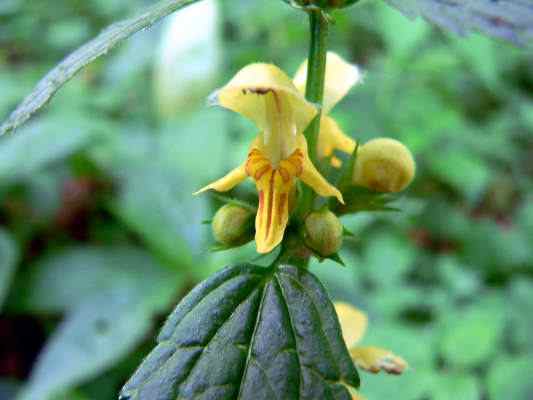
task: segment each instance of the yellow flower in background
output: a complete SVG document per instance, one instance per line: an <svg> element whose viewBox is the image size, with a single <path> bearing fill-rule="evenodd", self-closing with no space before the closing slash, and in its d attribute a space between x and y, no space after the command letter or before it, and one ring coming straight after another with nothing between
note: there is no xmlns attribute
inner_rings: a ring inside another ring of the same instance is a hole
<svg viewBox="0 0 533 400"><path fill-rule="evenodd" d="M371 346L358 346L365 334L368 326L368 320L367 315L350 304L342 302L336 302L334 305L339 321L344 340L350 352L352 359L357 367L366 371L373 373L378 373L382 370L390 374L400 375L408 366L407 362L400 357L388 350ZM361 395L356 393L352 399L364 399Z"/></svg>
<svg viewBox="0 0 533 400"><path fill-rule="evenodd" d="M305 99L304 95L298 91L288 76L276 66L267 64L258 63L249 65L240 70L230 82L212 95L213 103L239 113L255 123L260 132L251 145L247 160L222 178L199 190L196 194L212 189L221 192L228 191L248 177L255 181L259 197L259 203L255 223L257 252L266 254L281 242L289 217L289 198L295 187L296 179L300 179L322 196L333 196L343 203L342 194L319 173L308 157L307 143L302 133L317 114L317 108Z"/></svg>
<svg viewBox="0 0 533 400"><path fill-rule="evenodd" d="M358 67L347 62L334 52L328 52L327 57L323 107L322 108L322 116L317 151L320 158L332 157L332 165L339 167L341 163L339 159L333 156L333 151L338 150L351 155L355 148L356 142L344 133L335 120L328 115L335 105L346 96L350 89L362 80L362 75ZM307 77L307 60L300 67L294 78L294 84L301 93L305 93Z"/></svg>

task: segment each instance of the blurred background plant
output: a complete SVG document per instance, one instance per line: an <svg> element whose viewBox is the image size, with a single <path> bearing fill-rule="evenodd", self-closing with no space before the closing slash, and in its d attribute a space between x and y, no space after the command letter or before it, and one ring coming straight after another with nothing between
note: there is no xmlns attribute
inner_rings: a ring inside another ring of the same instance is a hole
<svg viewBox="0 0 533 400"><path fill-rule="evenodd" d="M0 399L114 400L119 389L153 345L153 339L166 313L193 285L224 265L251 259L255 253L253 243L232 251L207 253L204 249L214 245L208 225L202 225L223 204L215 198L192 199L191 193L241 160L255 131L250 123L204 105L207 94L228 80L241 66L256 61L272 62L292 73L306 57L308 37L306 15L292 11L284 2L238 0L218 3L210 0L173 17L146 32L140 33L72 80L43 113L15 134L0 141ZM363 143L379 135L399 139L413 151L417 160L417 177L407 194L393 205L403 212L363 213L342 220L353 234L340 253L348 267L342 268L330 261L315 262L310 269L324 281L333 299L348 302L368 313L372 326L362 343L384 343L408 361L411 368L399 378L363 375L362 393L369 399L431 400L530 399L533 394L533 201L533 53L477 35L455 38L421 21L413 22L380 2L369 2L335 15L330 48L365 69L365 80L332 113L345 130ZM151 2L118 0L3 0L0 4L0 118L4 118L51 66L102 28ZM238 188L245 197L249 188Z"/></svg>

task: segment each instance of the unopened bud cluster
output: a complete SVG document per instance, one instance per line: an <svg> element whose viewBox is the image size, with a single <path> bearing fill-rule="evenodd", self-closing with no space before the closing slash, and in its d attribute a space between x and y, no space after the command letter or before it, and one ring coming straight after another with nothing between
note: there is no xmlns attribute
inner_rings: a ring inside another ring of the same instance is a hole
<svg viewBox="0 0 533 400"><path fill-rule="evenodd" d="M311 7L320 8L326 10L347 7L356 3L359 0L283 0L291 5L306 8Z"/></svg>

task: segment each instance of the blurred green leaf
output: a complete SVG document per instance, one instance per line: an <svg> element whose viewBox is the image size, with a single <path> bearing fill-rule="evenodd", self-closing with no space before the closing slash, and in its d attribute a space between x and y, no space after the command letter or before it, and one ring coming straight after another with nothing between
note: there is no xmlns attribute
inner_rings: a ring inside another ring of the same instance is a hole
<svg viewBox="0 0 533 400"><path fill-rule="evenodd" d="M257 399L262 398L351 399L345 385L358 386L359 380L343 341L334 309L319 281L310 273L291 266L282 266L274 270L250 265L243 265L224 269L197 286L177 307L169 317L158 338L158 345L146 359L122 390L120 399L153 399L166 400L195 397Z"/></svg>
<svg viewBox="0 0 533 400"><path fill-rule="evenodd" d="M326 259L321 262L313 258L310 265L310 271L318 277L329 293L335 293L335 300L343 300L353 304L356 304L362 301L361 294L356 289L357 266L361 260L355 258L352 253L343 251L341 255L346 264L347 268L341 268L334 261Z"/></svg>
<svg viewBox="0 0 533 400"><path fill-rule="evenodd" d="M482 393L480 389L480 384L474 376L466 375L463 373L454 373L452 374L438 374L433 391L432 400L448 400L452 399L457 400L478 400L482 398Z"/></svg>
<svg viewBox="0 0 533 400"><path fill-rule="evenodd" d="M504 328L504 312L500 298L488 298L479 303L460 311L456 311L444 317L442 325L442 337L440 341L440 350L444 358L450 365L463 368L472 368L478 366L489 359L500 351L501 341Z"/></svg>
<svg viewBox="0 0 533 400"><path fill-rule="evenodd" d="M501 356L492 364L487 377L488 392L491 400L503 399L524 400L529 400L533 391L533 381L531 378L533 375L533 354L523 354L516 357L505 356Z"/></svg>
<svg viewBox="0 0 533 400"><path fill-rule="evenodd" d="M373 321L371 314L368 331L363 340L362 345L376 346L390 350L408 362L409 367L400 377L393 377L383 374L376 375L368 374L362 378L362 393L370 398L381 399L394 399L409 400L429 397L433 389L436 376L432 369L435 358L435 338L431 330L414 329L395 323L382 323L378 320Z"/></svg>
<svg viewBox="0 0 533 400"><path fill-rule="evenodd" d="M191 195L201 187L201 181L216 178L223 168L225 154L217 149L224 147L227 139L219 132L214 134L207 128L211 127L213 131L224 129L224 121L221 114L216 113L209 116L196 116L178 124L168 124L159 137L149 136L143 132L129 131L111 139L92 152L92 157L100 167L112 175L117 182L117 196L112 200L110 205L112 212L134 231L162 258L173 266L191 267L193 258L198 261L205 257L206 250L203 248L202 233L206 231L200 222L211 216L205 212L205 199ZM184 129L177 138L175 130ZM209 154L208 160L199 154Z"/></svg>
<svg viewBox="0 0 533 400"><path fill-rule="evenodd" d="M430 31L430 26L422 21L410 21L405 19L402 15L386 6L378 6L381 29L384 38L391 51L391 57L398 56L403 57L402 61L421 45L421 42Z"/></svg>
<svg viewBox="0 0 533 400"><path fill-rule="evenodd" d="M517 351L522 352L526 351L533 352L533 338L531 334L533 331L533 319L531 316L531 310L533 310L533 280L518 277L513 279L508 288L507 293L507 299L508 313L511 325L510 334L511 343L515 347Z"/></svg>
<svg viewBox="0 0 533 400"><path fill-rule="evenodd" d="M118 293L129 293L129 297L134 298L152 311L160 311L166 308L179 288L184 284L183 276L162 267L145 251L128 246L112 247L83 246L85 247L68 248L47 257L31 267L27 272L19 277L17 289L21 295L17 297L18 306L27 311L51 313L77 309L98 295L111 295Z"/></svg>
<svg viewBox="0 0 533 400"><path fill-rule="evenodd" d="M15 269L18 261L18 251L16 243L12 237L10 236L8 232L0 228L0 310L1 310L4 300L11 285L12 279L15 273Z"/></svg>
<svg viewBox="0 0 533 400"><path fill-rule="evenodd" d="M369 314L370 320L367 334L363 338L362 345L373 346L377 346L388 349L405 359L411 367L408 370L416 371L421 370L421 371L428 370L432 368L436 359L437 338L434 331L427 329L420 329L417 327L410 327L397 322L386 322L377 318L374 320L372 314ZM398 385L390 385L394 388ZM363 379L363 387L365 382Z"/></svg>
<svg viewBox="0 0 533 400"><path fill-rule="evenodd" d="M394 377L384 374L376 374L378 375L369 374L364 376L361 393L369 399L384 399L409 400L427 398L431 395L433 389L437 378L437 374L431 370L420 368L422 369L411 369L407 371L400 377Z"/></svg>
<svg viewBox="0 0 533 400"><path fill-rule="evenodd" d="M414 260L416 255L415 249L409 241L398 235L383 231L376 234L369 238L363 253L364 258L360 267L361 273L366 275L376 286L390 287L396 285L406 273Z"/></svg>
<svg viewBox="0 0 533 400"><path fill-rule="evenodd" d="M40 355L30 377L27 385L18 400L49 400L54 395L87 380L108 368L128 354L145 336L151 326L152 309L145 300L123 288L110 293L96 295L73 309L53 334Z"/></svg>
<svg viewBox="0 0 533 400"><path fill-rule="evenodd" d="M77 45L81 42L88 39L90 33L90 29L87 21L81 18L73 18L59 21L51 26L47 36L48 42L51 46L66 50Z"/></svg>
<svg viewBox="0 0 533 400"><path fill-rule="evenodd" d="M34 172L50 164L61 160L90 143L97 140L108 130L108 126L96 120L74 113L70 114L56 113L45 117L21 130L15 137L3 137L0 141L0 178L2 185L28 176Z"/></svg>
<svg viewBox="0 0 533 400"><path fill-rule="evenodd" d="M470 202L478 200L489 181L490 175L490 170L484 161L476 155L464 151L460 152L451 150L453 151L438 152L432 155L430 167L433 173L435 174L445 182L450 185L460 193Z"/></svg>
<svg viewBox="0 0 533 400"><path fill-rule="evenodd" d="M453 257L442 257L437 264L438 272L441 277L446 288L456 297L460 299L471 298L476 296L482 284L479 274L473 271L466 266L459 263L459 260Z"/></svg>
<svg viewBox="0 0 533 400"><path fill-rule="evenodd" d="M528 264L533 258L533 253L530 240L517 229L514 227L509 228L498 225L495 221L486 219L480 219L470 226L470 229L463 232L464 250L464 256L467 262L479 268L486 268L488 267L497 268L504 271L509 267L522 267Z"/></svg>

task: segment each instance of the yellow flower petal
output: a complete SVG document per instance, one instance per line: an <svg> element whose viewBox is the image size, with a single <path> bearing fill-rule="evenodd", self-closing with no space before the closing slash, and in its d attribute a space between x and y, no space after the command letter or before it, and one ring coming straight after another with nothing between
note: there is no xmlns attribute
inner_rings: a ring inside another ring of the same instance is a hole
<svg viewBox="0 0 533 400"><path fill-rule="evenodd" d="M367 315L350 304L343 302L335 302L334 306L337 314L346 346L350 348L356 345L362 338L367 330L368 323L368 319Z"/></svg>
<svg viewBox="0 0 533 400"><path fill-rule="evenodd" d="M353 86L362 81L362 74L358 67L347 62L334 52L328 52L327 57L323 107L323 113L328 114L331 109L343 98ZM307 60L300 67L294 79L294 83L300 92L305 93L307 77Z"/></svg>
<svg viewBox="0 0 533 400"><path fill-rule="evenodd" d="M382 370L390 374L400 375L408 366L406 361L392 353L391 351L375 347L355 347L350 350L350 353L353 360L358 367L372 373L378 373Z"/></svg>
<svg viewBox="0 0 533 400"><path fill-rule="evenodd" d="M288 76L275 65L257 63L249 65L240 70L228 84L216 92L213 97L214 103L241 114L254 122L263 134L265 151L272 153L267 155L275 167L283 159L287 158L294 150L294 144L297 134L302 133L317 113L316 107L305 99L304 95L298 91Z"/></svg>
<svg viewBox="0 0 533 400"><path fill-rule="evenodd" d="M338 150L351 155L355 148L356 143L353 139L346 135L335 121L334 119L328 116L322 116L320 131L318 141L318 154L320 158L325 158L331 156L335 150Z"/></svg>
<svg viewBox="0 0 533 400"><path fill-rule="evenodd" d="M212 189L220 192L224 192L230 190L238 184L245 180L247 176L245 169L245 163L230 172L222 178L206 186L194 193L196 195Z"/></svg>
<svg viewBox="0 0 533 400"><path fill-rule="evenodd" d="M344 201L341 192L327 181L319 172L312 163L308 156L307 143L303 135L299 135L297 139L297 146L302 152L304 156L303 161L303 168L300 179L313 189L317 193L321 196L326 197L332 196L337 198L340 203L344 204Z"/></svg>
<svg viewBox="0 0 533 400"><path fill-rule="evenodd" d="M273 168L271 162L257 147L250 151L246 165L246 173L255 180L259 197L259 204L255 222L256 232L256 244L258 253L268 253L281 242L289 217L289 200L296 178L302 171L303 153L298 149L288 158L281 161L277 168Z"/></svg>

